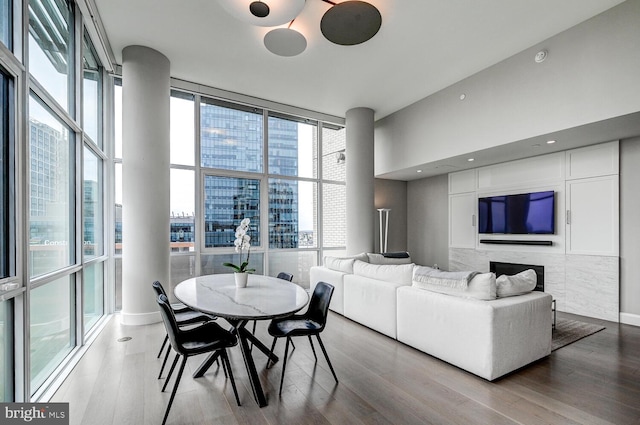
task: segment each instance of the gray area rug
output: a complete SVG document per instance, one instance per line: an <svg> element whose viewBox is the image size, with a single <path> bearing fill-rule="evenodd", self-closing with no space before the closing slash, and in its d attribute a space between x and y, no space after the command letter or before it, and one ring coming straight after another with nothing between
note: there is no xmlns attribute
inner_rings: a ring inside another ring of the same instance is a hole
<svg viewBox="0 0 640 425"><path fill-rule="evenodd" d="M556 326L552 333L552 351L553 351L593 334L606 328L602 326L568 319L558 318L556 324Z"/></svg>

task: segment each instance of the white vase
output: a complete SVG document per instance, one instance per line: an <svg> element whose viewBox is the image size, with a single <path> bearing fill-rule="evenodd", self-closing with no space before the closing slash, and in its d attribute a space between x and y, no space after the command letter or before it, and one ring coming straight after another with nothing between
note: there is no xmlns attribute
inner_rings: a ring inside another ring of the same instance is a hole
<svg viewBox="0 0 640 425"><path fill-rule="evenodd" d="M241 288L245 288L247 285L248 277L249 273L245 272L235 272L234 275L236 287Z"/></svg>

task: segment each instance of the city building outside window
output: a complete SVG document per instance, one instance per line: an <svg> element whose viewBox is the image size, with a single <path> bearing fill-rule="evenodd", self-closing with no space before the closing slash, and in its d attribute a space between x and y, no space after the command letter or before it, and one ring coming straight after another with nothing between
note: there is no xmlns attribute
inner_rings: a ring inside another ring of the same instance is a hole
<svg viewBox="0 0 640 425"><path fill-rule="evenodd" d="M29 104L29 145L31 162L30 171L30 214L29 229L30 271L32 277L52 272L75 263L75 189L74 178L75 160L73 143L74 133L32 94Z"/></svg>

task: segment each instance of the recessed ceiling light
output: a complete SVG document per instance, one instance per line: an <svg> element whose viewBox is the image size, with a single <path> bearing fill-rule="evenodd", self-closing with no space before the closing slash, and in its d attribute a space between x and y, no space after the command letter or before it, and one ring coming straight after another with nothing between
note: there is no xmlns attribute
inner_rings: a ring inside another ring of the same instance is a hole
<svg viewBox="0 0 640 425"><path fill-rule="evenodd" d="M550 140L545 143L549 144L553 144L557 142L554 140Z"/></svg>
<svg viewBox="0 0 640 425"><path fill-rule="evenodd" d="M461 101L464 100L465 100L466 96L467 95L463 93L463 94L460 95L459 98Z"/></svg>
<svg viewBox="0 0 640 425"><path fill-rule="evenodd" d="M474 158L468 158L467 161L469 162L473 162L474 160Z"/></svg>
<svg viewBox="0 0 640 425"><path fill-rule="evenodd" d="M419 169L415 172L420 173L423 171L420 169Z"/></svg>

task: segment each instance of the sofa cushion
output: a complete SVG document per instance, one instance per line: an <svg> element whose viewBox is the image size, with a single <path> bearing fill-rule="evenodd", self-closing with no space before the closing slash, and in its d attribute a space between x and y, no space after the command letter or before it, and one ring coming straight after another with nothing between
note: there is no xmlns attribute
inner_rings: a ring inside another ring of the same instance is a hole
<svg viewBox="0 0 640 425"><path fill-rule="evenodd" d="M356 260L351 258L341 258L337 257L325 256L324 259L324 266L330 269L335 271L339 271L350 274L353 273L353 265Z"/></svg>
<svg viewBox="0 0 640 425"><path fill-rule="evenodd" d="M413 270L414 264L399 264L395 265L391 264L371 264L356 260L353 266L353 274L379 280L390 282L394 282L406 285L410 285L412 281Z"/></svg>
<svg viewBox="0 0 640 425"><path fill-rule="evenodd" d="M427 280L423 281L413 280L413 286L418 288L449 295L467 298L472 298L482 300L491 300L496 298L496 281L495 274L491 273L476 273L465 287L443 285L432 283ZM422 266L415 266L414 273L420 274Z"/></svg>
<svg viewBox="0 0 640 425"><path fill-rule="evenodd" d="M537 275L533 269L528 269L517 274L509 276L510 275L501 275L496 279L497 293L497 297L505 297L525 294L530 292L536 287L537 281Z"/></svg>
<svg viewBox="0 0 640 425"><path fill-rule="evenodd" d="M394 257L386 257L382 254L372 253L367 253L368 261L370 264L388 265L409 264L412 263L410 256L400 258Z"/></svg>

